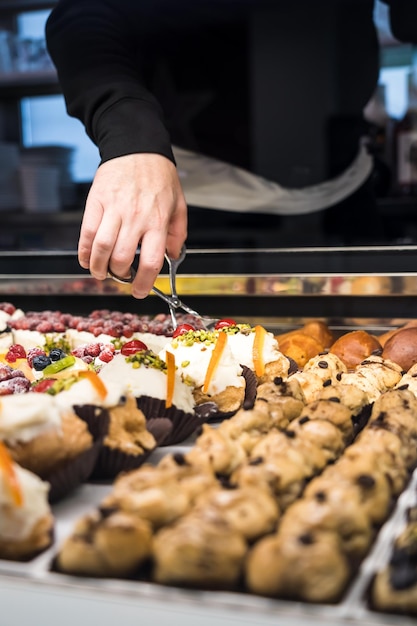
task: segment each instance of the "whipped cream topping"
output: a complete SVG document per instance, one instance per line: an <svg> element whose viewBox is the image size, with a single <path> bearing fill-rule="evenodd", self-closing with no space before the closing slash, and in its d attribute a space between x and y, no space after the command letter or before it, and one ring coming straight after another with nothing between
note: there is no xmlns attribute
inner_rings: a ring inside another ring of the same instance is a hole
<svg viewBox="0 0 417 626"><path fill-rule="evenodd" d="M53 396L57 405L62 409L72 408L75 405L92 405L106 407L113 407L118 405L126 393L125 386L122 380L110 380L105 382L107 393L104 398L100 395L95 385L90 379L81 377L69 386Z"/></svg>
<svg viewBox="0 0 417 626"><path fill-rule="evenodd" d="M253 347L255 336L255 331L248 332L228 333L228 344L235 359L242 365L244 365L253 370L255 369L253 358ZM281 360L284 356L279 350L278 342L272 332L266 332L264 339L262 355L263 361L266 364Z"/></svg>
<svg viewBox="0 0 417 626"><path fill-rule="evenodd" d="M99 373L99 376L107 386L114 382L122 384L126 394L130 393L136 397L148 396L162 400L166 400L167 386L167 374L160 369L149 366L141 365L137 368L138 363L130 363L123 354L116 354L113 359L109 363L105 365ZM179 409L189 413L194 412L194 401L191 387L183 382L183 381L177 373L175 382L173 398L173 404Z"/></svg>
<svg viewBox="0 0 417 626"><path fill-rule="evenodd" d="M158 356L165 360L167 351L171 352L175 357L175 361L179 371L183 377L192 381L193 385L197 388L202 387L205 381L206 374L215 344L214 342L208 344L198 341L194 341L190 346L186 343L173 341L173 343L168 343ZM212 375L208 389L208 394L212 396L224 391L228 387L235 387L239 388L245 386L245 381L242 375L242 366L233 354L229 344L229 334L228 339L220 358L219 362Z"/></svg>
<svg viewBox="0 0 417 626"><path fill-rule="evenodd" d="M37 347L43 348L46 343L46 335L35 330L31 330L13 329L13 343L21 345L27 350ZM57 333L47 333L52 336Z"/></svg>
<svg viewBox="0 0 417 626"><path fill-rule="evenodd" d="M25 442L50 429L61 429L61 412L53 397L49 394L27 393L21 394L8 395L0 397L0 439L11 443L19 441Z"/></svg>
<svg viewBox="0 0 417 626"><path fill-rule="evenodd" d="M22 492L23 501L21 506L16 506L13 501L12 495L4 475L0 469L0 535L3 540L17 541L26 539L31 534L32 530L39 520L50 514L50 507L48 501L49 483L42 480L34 474L16 464L13 464L19 486Z"/></svg>

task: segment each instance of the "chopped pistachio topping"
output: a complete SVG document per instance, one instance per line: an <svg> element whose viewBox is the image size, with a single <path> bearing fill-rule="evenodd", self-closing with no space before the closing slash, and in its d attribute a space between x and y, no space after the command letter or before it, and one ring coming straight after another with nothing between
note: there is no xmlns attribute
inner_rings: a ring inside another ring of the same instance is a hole
<svg viewBox="0 0 417 626"><path fill-rule="evenodd" d="M64 352L68 354L72 351L69 342L63 337L57 337L53 335L48 335L48 333L45 337L45 344L43 347L46 353L50 353L54 349L60 349Z"/></svg>
<svg viewBox="0 0 417 626"><path fill-rule="evenodd" d="M165 373L167 372L167 365L160 357L150 350L142 350L126 357L126 362L131 364L134 369L138 369L142 365L146 367L150 367L161 371Z"/></svg>
<svg viewBox="0 0 417 626"><path fill-rule="evenodd" d="M204 343L205 345L209 345L215 343L218 335L218 331L196 330L190 330L178 336L172 340L172 345L175 349L181 344L187 346L191 346L195 343Z"/></svg>

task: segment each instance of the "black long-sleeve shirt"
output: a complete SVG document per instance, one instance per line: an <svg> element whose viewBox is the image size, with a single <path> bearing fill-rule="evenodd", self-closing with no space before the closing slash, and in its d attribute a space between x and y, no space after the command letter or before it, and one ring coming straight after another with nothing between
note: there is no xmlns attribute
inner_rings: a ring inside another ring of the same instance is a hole
<svg viewBox="0 0 417 626"><path fill-rule="evenodd" d="M354 157L362 130L360 122L363 108L374 90L378 74L378 44L372 17L374 0L296 0L164 0L60 0L47 21L46 32L48 48L57 69L69 114L81 119L89 136L99 148L102 161L136 152L156 152L174 160L171 145L176 143L250 168L255 129L264 124L263 132L272 136L283 161L278 182L289 183L291 162L300 153L326 153L327 164L312 173L310 183L319 181L342 170ZM395 36L404 41L417 41L417 2L413 0L387 0L391 7L391 24ZM252 90L270 45L271 66L255 98ZM264 42L259 29L271 16L274 26L270 39ZM341 139L344 145L340 155L333 148L331 164L327 152ZM270 93L263 120L260 95Z"/></svg>

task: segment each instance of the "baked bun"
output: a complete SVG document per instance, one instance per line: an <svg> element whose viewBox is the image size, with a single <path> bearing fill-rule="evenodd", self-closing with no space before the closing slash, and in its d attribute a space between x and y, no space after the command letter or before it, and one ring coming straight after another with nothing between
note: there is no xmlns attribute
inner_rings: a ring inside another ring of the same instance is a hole
<svg viewBox="0 0 417 626"><path fill-rule="evenodd" d="M313 337L321 343L325 348L329 348L334 342L334 336L332 332L328 327L326 323L320 320L315 320L305 324L303 328L303 332Z"/></svg>
<svg viewBox="0 0 417 626"><path fill-rule="evenodd" d="M392 335L385 343L382 354L383 358L388 359L400 365L404 371L408 371L417 361L417 327L409 327L400 330Z"/></svg>
<svg viewBox="0 0 417 626"><path fill-rule="evenodd" d="M324 351L324 345L316 338L301 330L294 333L287 334L281 338L278 335L278 342L280 351L288 357L294 360L297 364L299 368L303 368L306 363L312 358L318 354Z"/></svg>
<svg viewBox="0 0 417 626"><path fill-rule="evenodd" d="M393 336L399 332L407 328L412 328L417 327L417 319L413 319L408 322L398 327L384 333L383 334L378 336L378 339L381 345L384 347L387 341Z"/></svg>
<svg viewBox="0 0 417 626"><path fill-rule="evenodd" d="M344 334L334 342L330 348L330 352L337 355L345 364L348 369L353 369L369 356L374 353L382 352L382 347L377 338L364 330L356 330Z"/></svg>

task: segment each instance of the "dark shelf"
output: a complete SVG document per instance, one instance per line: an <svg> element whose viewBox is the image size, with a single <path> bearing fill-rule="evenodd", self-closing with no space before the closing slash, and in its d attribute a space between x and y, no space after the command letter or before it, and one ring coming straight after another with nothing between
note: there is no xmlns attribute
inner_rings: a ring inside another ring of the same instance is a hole
<svg viewBox="0 0 417 626"><path fill-rule="evenodd" d="M14 13L26 10L39 10L44 9L51 8L57 4L57 0L0 0L0 11L3 13L7 12Z"/></svg>
<svg viewBox="0 0 417 626"><path fill-rule="evenodd" d="M44 71L5 73L0 75L0 92L2 99L9 98L18 98L39 95L59 94L61 91L56 72L53 68Z"/></svg>

